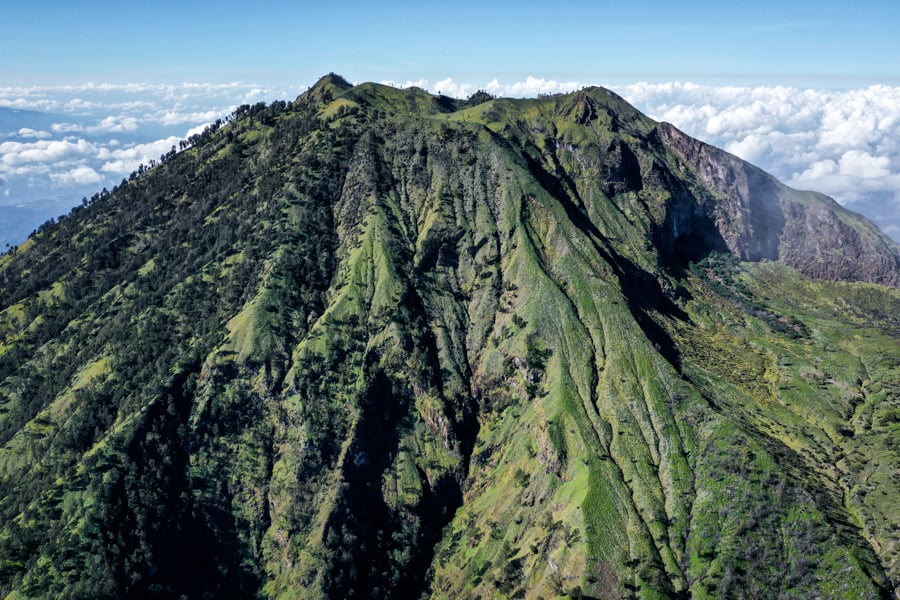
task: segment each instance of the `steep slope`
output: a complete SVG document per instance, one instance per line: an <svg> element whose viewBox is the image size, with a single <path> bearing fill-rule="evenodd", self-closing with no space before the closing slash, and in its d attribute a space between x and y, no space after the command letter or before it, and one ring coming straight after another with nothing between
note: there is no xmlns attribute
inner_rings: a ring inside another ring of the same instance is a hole
<svg viewBox="0 0 900 600"><path fill-rule="evenodd" d="M788 188L764 172L733 156L689 137L664 122L659 129L661 137L668 147L674 150L703 185L713 192L717 201L703 207L723 235L730 251L745 260L778 259L807 275L819 279L874 282L895 287L900 286L900 260L896 244L877 230L871 223L844 209L828 197L810 192L802 192Z"/></svg>
<svg viewBox="0 0 900 600"><path fill-rule="evenodd" d="M346 597L777 596L879 597L900 584L897 455L900 418L900 295L898 285L897 248L867 223L823 198L789 190L748 165L653 122L602 88L534 100L467 103L328 76L294 102L244 108L153 167L40 232L0 262L0 589L13 597ZM840 238L808 234L817 222L832 223Z"/></svg>

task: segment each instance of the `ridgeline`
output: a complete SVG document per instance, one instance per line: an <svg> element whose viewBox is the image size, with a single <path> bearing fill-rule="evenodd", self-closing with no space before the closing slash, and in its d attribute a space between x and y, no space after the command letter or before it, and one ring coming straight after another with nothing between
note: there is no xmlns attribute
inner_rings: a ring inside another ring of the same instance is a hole
<svg viewBox="0 0 900 600"><path fill-rule="evenodd" d="M294 101L246 106L56 222L50 222L0 262L0 596L11 598L350 598L893 597L900 576L900 250L868 221L818 194L789 189L755 167L646 117L604 88L518 101L478 94L466 101L366 83L356 86L330 74Z"/></svg>

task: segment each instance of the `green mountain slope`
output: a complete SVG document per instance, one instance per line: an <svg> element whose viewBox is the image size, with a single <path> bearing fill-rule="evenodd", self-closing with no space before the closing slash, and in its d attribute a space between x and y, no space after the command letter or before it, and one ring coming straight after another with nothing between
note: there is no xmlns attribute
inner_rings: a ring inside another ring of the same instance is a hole
<svg viewBox="0 0 900 600"><path fill-rule="evenodd" d="M66 597L437 597L891 597L900 583L900 439L900 251L869 223L821 196L790 190L755 168L645 117L603 88L531 100L474 98L467 102L371 84L353 87L332 74L293 102L245 107L148 169L42 230L0 263L0 592L11 598Z"/></svg>

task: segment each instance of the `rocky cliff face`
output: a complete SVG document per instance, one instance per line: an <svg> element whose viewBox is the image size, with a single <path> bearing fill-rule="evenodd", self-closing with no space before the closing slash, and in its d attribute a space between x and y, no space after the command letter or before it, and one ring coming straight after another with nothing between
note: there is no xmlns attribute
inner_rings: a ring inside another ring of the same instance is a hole
<svg viewBox="0 0 900 600"><path fill-rule="evenodd" d="M900 251L895 243L858 215L845 210L832 200L820 194L792 190L759 169L719 149L707 145L686 135L668 123L661 123L659 129L661 140L683 160L684 165L702 185L713 192L714 198L703 205L703 214L713 221L730 251L744 260L780 260L810 277L838 281L864 281L897 287L900 283L897 276L900 265Z"/></svg>
<svg viewBox="0 0 900 600"><path fill-rule="evenodd" d="M193 146L53 224L0 262L0 589L17 597L551 597L794 596L879 597L900 582L896 424L900 413L900 294L888 287L843 280L896 281L896 252L878 232L820 197L792 192L751 166L644 117L611 92L597 88L542 99L461 102L329 76L294 102L240 108L230 121L196 138Z"/></svg>

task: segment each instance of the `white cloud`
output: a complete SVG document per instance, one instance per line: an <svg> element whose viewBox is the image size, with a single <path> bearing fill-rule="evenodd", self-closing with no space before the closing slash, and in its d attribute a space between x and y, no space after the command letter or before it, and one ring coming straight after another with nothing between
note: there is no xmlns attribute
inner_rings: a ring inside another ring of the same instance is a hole
<svg viewBox="0 0 900 600"><path fill-rule="evenodd" d="M71 112L88 111L103 107L102 103L84 100L80 98L75 98L63 104L63 109L67 112Z"/></svg>
<svg viewBox="0 0 900 600"><path fill-rule="evenodd" d="M59 108L59 104L52 100L44 98L35 98L19 96L6 96L0 90L0 106L16 109L24 110L51 111Z"/></svg>
<svg viewBox="0 0 900 600"><path fill-rule="evenodd" d="M101 170L106 173L119 176L126 175L134 171L142 164L148 165L151 160L158 160L160 156L170 151L173 146L177 147L180 137L173 136L144 144L138 144L119 149L113 149L103 148L96 157L102 161Z"/></svg>
<svg viewBox="0 0 900 600"><path fill-rule="evenodd" d="M770 140L763 134L752 133L741 139L728 141L725 145L725 149L732 153L741 157L750 162L756 164L773 150Z"/></svg>
<svg viewBox="0 0 900 600"><path fill-rule="evenodd" d="M494 95L508 97L522 97L535 96L539 94L565 93L585 87L587 84L575 81L562 82L529 76L525 81L506 84L500 83L496 78L483 85L458 82L451 77L446 78L431 84L428 80L422 79L400 83L389 80L381 81L382 84L400 88L418 87L436 94L438 93L457 98L466 98L479 89L483 89Z"/></svg>
<svg viewBox="0 0 900 600"><path fill-rule="evenodd" d="M250 90L243 95L240 102L242 104L253 104L271 96L272 90L265 88L261 88L257 87Z"/></svg>
<svg viewBox="0 0 900 600"><path fill-rule="evenodd" d="M108 116L101 120L96 126L87 128L88 131L94 132L98 131L113 132L135 131L138 127L139 123L138 119L134 117L112 116Z"/></svg>
<svg viewBox="0 0 900 600"><path fill-rule="evenodd" d="M189 123L204 122L208 122L222 116L231 110L230 107L228 110L216 109L194 112L180 112L177 110L166 111L154 119L165 125L177 125Z"/></svg>
<svg viewBox="0 0 900 600"><path fill-rule="evenodd" d="M718 87L676 82L664 84L641 83L617 88L617 92L653 118L670 122L689 134L727 150L765 169L789 185L823 192L852 207L869 210L878 203L888 203L889 209L873 216L888 231L900 231L900 200L896 193L900 186L900 87L876 85L861 89L839 91L777 87Z"/></svg>
<svg viewBox="0 0 900 600"><path fill-rule="evenodd" d="M196 134L200 134L213 122L209 122L203 123L199 125L188 130L185 134L184 138L187 139Z"/></svg>
<svg viewBox="0 0 900 600"><path fill-rule="evenodd" d="M413 87L424 89L428 89L429 87L428 80L424 79L420 79L414 81L410 80L403 82L397 82L390 80L383 80L378 83L382 83L381 84L402 89Z"/></svg>
<svg viewBox="0 0 900 600"><path fill-rule="evenodd" d="M75 142L67 140L44 140L26 143L14 142L6 142L0 143L0 164L12 166L28 163L52 163L89 157L96 154L96 147L81 138Z"/></svg>
<svg viewBox="0 0 900 600"><path fill-rule="evenodd" d="M77 132L84 131L85 127L81 125L70 123L53 123L51 126L54 132L60 133L73 132Z"/></svg>
<svg viewBox="0 0 900 600"><path fill-rule="evenodd" d="M462 84L455 81L451 78L446 78L446 79L439 81L432 86L432 89L437 93L456 98L464 98L470 95L475 91L473 86L469 84Z"/></svg>
<svg viewBox="0 0 900 600"><path fill-rule="evenodd" d="M891 174L889 169L890 161L887 156L873 156L867 152L859 150L849 150L842 155L839 162L839 170L841 174L862 178L883 178L887 177Z"/></svg>
<svg viewBox="0 0 900 600"><path fill-rule="evenodd" d="M519 97L526 96L532 96L540 94L567 93L585 87L583 83L574 81L566 82L561 82L528 76L524 82L518 82L511 84L498 84L494 90L487 90L499 95ZM493 80L492 84L497 80Z"/></svg>
<svg viewBox="0 0 900 600"><path fill-rule="evenodd" d="M271 88L250 83L236 82L218 84L191 82L172 84L127 83L118 84L89 82L81 85L47 86L0 86L0 106L64 114L80 117L95 118L99 122L113 114L122 121L119 125L121 131L132 131L125 119L134 118L145 124L178 125L209 121L227 114L238 104L294 98L306 86L284 87L276 91Z"/></svg>
<svg viewBox="0 0 900 600"><path fill-rule="evenodd" d="M794 178L798 181L814 181L837 173L839 168L837 162L831 159L819 160L810 165L807 169Z"/></svg>
<svg viewBox="0 0 900 600"><path fill-rule="evenodd" d="M104 178L90 167L86 166L80 166L58 173L52 173L48 176L55 185L63 187L80 186L95 184L100 184Z"/></svg>
<svg viewBox="0 0 900 600"><path fill-rule="evenodd" d="M46 139L52 137L52 134L45 131L40 131L29 128L20 128L16 135L21 138L25 138Z"/></svg>

